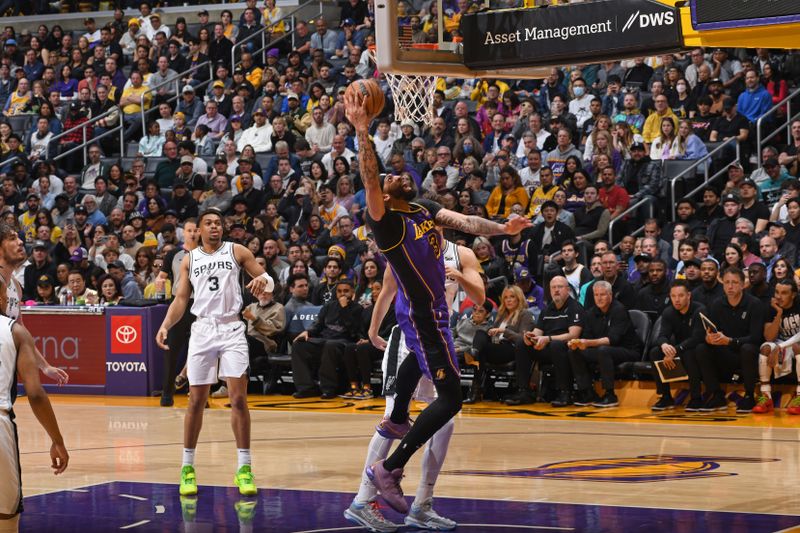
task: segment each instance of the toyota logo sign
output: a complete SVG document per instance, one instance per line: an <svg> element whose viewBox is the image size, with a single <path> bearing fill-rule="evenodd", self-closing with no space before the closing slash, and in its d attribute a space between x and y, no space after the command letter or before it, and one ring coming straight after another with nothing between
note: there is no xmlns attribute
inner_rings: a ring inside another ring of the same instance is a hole
<svg viewBox="0 0 800 533"><path fill-rule="evenodd" d="M136 341L138 336L136 329L132 326L128 325L122 325L116 329L115 334L115 338L119 343L127 345L132 343Z"/></svg>

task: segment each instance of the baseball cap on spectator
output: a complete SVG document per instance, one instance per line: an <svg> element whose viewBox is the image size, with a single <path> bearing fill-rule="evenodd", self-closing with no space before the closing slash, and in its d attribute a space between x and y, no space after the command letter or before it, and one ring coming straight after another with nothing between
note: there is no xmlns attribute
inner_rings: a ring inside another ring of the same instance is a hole
<svg viewBox="0 0 800 533"><path fill-rule="evenodd" d="M230 229L232 230L237 229L246 230L246 228L244 224L240 223L235 223L233 224L232 224Z"/></svg>
<svg viewBox="0 0 800 533"><path fill-rule="evenodd" d="M6 46L17 46L17 43L15 39L7 39L5 43Z"/></svg>
<svg viewBox="0 0 800 533"><path fill-rule="evenodd" d="M742 181L739 186L740 188L744 186L750 186L754 188L757 188L755 181L749 178L747 178Z"/></svg>
<svg viewBox="0 0 800 533"><path fill-rule="evenodd" d="M28 199L35 198L40 199L40 198L39 194L35 192L32 192L27 195L26 200Z"/></svg>
<svg viewBox="0 0 800 533"><path fill-rule="evenodd" d="M267 57L279 57L279 50L276 48L270 48L267 53Z"/></svg>
<svg viewBox="0 0 800 533"><path fill-rule="evenodd" d="M739 161L737 160L729 164L728 168L734 168L743 169L743 167Z"/></svg>
<svg viewBox="0 0 800 533"><path fill-rule="evenodd" d="M181 165L184 164L193 164L194 160L193 156L189 155L185 155L183 156L182 156L180 161Z"/></svg>
<svg viewBox="0 0 800 533"><path fill-rule="evenodd" d="M167 209L164 213L164 217L171 216L177 217L177 212L173 209ZM167 223L162 226L162 232L166 226L172 224Z"/></svg>
<svg viewBox="0 0 800 533"><path fill-rule="evenodd" d="M198 12L198 16L208 16L209 14L209 12L205 9L202 10Z"/></svg>
<svg viewBox="0 0 800 533"><path fill-rule="evenodd" d="M240 74L244 75L245 73L244 69L240 67L236 67L234 70L234 74Z"/></svg>
<svg viewBox="0 0 800 533"><path fill-rule="evenodd" d="M152 231L148 231L144 235L143 247L154 247L158 246L158 242L155 235Z"/></svg>
<svg viewBox="0 0 800 533"><path fill-rule="evenodd" d="M777 158L771 157L770 156L763 164L764 167L775 167L779 166L779 162Z"/></svg>
<svg viewBox="0 0 800 533"><path fill-rule="evenodd" d="M288 95L286 96L287 100L293 99L298 100L300 99L296 93L290 93L292 92L286 94Z"/></svg>
<svg viewBox="0 0 800 533"><path fill-rule="evenodd" d="M342 259L346 259L346 251L344 247L338 244L333 244L335 245L330 246L327 251L327 255L330 257L333 251L333 253L338 253Z"/></svg>
<svg viewBox="0 0 800 533"><path fill-rule="evenodd" d="M652 261L652 257L648 254L644 253L640 253L634 257L634 261L637 262L643 261L648 262L648 263Z"/></svg>
<svg viewBox="0 0 800 533"><path fill-rule="evenodd" d="M355 25L355 21L351 18L347 18L342 21L342 25L344 26Z"/></svg>
<svg viewBox="0 0 800 533"><path fill-rule="evenodd" d="M140 21L136 18L131 18L128 23L128 26L135 26L140 27L141 25Z"/></svg>
<svg viewBox="0 0 800 533"><path fill-rule="evenodd" d="M248 163L252 164L253 163L253 159L243 156L238 159L238 163Z"/></svg>
<svg viewBox="0 0 800 533"><path fill-rule="evenodd" d="M138 211L135 210L129 215L128 220L131 221L138 218L140 219L144 219L144 218L143 214Z"/></svg>
<svg viewBox="0 0 800 533"><path fill-rule="evenodd" d="M434 174L442 174L446 175L447 173L444 167L436 167L432 169L431 173Z"/></svg>
<svg viewBox="0 0 800 533"><path fill-rule="evenodd" d="M733 202L738 204L740 203L740 199L738 195L733 193L728 193L723 197L722 202L724 204L729 202Z"/></svg>
<svg viewBox="0 0 800 533"><path fill-rule="evenodd" d="M633 142L630 149L633 150L645 150L645 147L643 143L639 142Z"/></svg>
<svg viewBox="0 0 800 533"><path fill-rule="evenodd" d="M194 93L195 91L194 87L188 84L184 86L182 90L182 93Z"/></svg>
<svg viewBox="0 0 800 533"><path fill-rule="evenodd" d="M532 277L529 269L523 265L517 264L514 269L514 280L519 281L525 279L531 279Z"/></svg>
<svg viewBox="0 0 800 533"><path fill-rule="evenodd" d="M337 89L337 93L339 94L343 94L346 92L346 88L345 86L341 86Z"/></svg>
<svg viewBox="0 0 800 533"><path fill-rule="evenodd" d="M242 121L242 117L241 116L237 114L234 114L229 117L229 121L231 122L236 121L236 122L240 122Z"/></svg>
<svg viewBox="0 0 800 533"><path fill-rule="evenodd" d="M108 269L115 268L115 269L126 270L124 263L120 260L118 259L108 264Z"/></svg>
<svg viewBox="0 0 800 533"><path fill-rule="evenodd" d="M401 128L406 126L414 128L413 127L415 126L414 122L410 119L405 119L400 123Z"/></svg>
<svg viewBox="0 0 800 533"><path fill-rule="evenodd" d="M182 112L178 111L173 114L173 119L178 118L184 119L185 121L185 114Z"/></svg>
<svg viewBox="0 0 800 533"><path fill-rule="evenodd" d="M74 207L74 213L77 214L88 214L88 212L85 206L81 205L78 205Z"/></svg>
<svg viewBox="0 0 800 533"><path fill-rule="evenodd" d="M251 115L255 116L256 115L263 115L265 114L262 108L257 108L256 109L252 111Z"/></svg>
<svg viewBox="0 0 800 533"><path fill-rule="evenodd" d="M225 163L227 166L227 159L226 157L222 155L218 155L214 160L214 164L219 163Z"/></svg>
<svg viewBox="0 0 800 533"><path fill-rule="evenodd" d="M34 250L39 249L43 249L47 250L48 246L44 241L40 240L35 240L37 241L34 241L32 249Z"/></svg>
<svg viewBox="0 0 800 533"><path fill-rule="evenodd" d="M220 81L222 80L218 80L214 82L212 87L215 88L224 88L224 82Z"/></svg>
<svg viewBox="0 0 800 533"><path fill-rule="evenodd" d="M80 262L88 258L88 253L86 249L82 247L79 247L71 254L70 259L71 262Z"/></svg>
<svg viewBox="0 0 800 533"><path fill-rule="evenodd" d="M156 13L151 14L149 18L151 19L151 20L155 18L156 19L160 20L160 14L156 12Z"/></svg>
<svg viewBox="0 0 800 533"><path fill-rule="evenodd" d="M717 78L712 78L714 79L709 80L707 85L710 86L716 84L723 85L723 83L721 79Z"/></svg>
<svg viewBox="0 0 800 533"><path fill-rule="evenodd" d="M53 277L47 274L44 274L39 277L37 281L37 285L40 286L44 287L49 286L53 286L54 282Z"/></svg>

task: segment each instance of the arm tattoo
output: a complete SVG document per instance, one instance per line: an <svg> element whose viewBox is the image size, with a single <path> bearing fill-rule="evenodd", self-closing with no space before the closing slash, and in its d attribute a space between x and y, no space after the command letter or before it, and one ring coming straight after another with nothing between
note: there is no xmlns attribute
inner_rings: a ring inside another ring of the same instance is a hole
<svg viewBox="0 0 800 533"><path fill-rule="evenodd" d="M358 153L361 177L366 189L372 186L380 189L379 170L377 162L377 158L367 131L357 133L359 149Z"/></svg>
<svg viewBox="0 0 800 533"><path fill-rule="evenodd" d="M490 236L504 234L504 227L497 223L481 217L475 216L465 216L446 209L441 209L437 214L435 218L435 222L443 226L475 235Z"/></svg>

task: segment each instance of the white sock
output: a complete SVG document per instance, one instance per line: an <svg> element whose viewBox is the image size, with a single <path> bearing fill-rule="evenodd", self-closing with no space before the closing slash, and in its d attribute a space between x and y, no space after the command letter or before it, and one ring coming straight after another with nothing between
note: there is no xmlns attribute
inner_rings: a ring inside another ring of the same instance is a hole
<svg viewBox="0 0 800 533"><path fill-rule="evenodd" d="M771 393L771 385L769 384L764 384L762 383L760 387L761 393L766 396L769 396Z"/></svg>
<svg viewBox="0 0 800 533"><path fill-rule="evenodd" d="M363 504L372 500L377 496L377 491L374 486L365 473L366 467L370 466L376 462L387 457L392 444L392 439L388 439L375 432L370 442L360 485L359 490L354 500L358 504Z"/></svg>
<svg viewBox="0 0 800 533"><path fill-rule="evenodd" d="M183 451L182 466L194 466L195 454L195 449L184 448Z"/></svg>
<svg viewBox="0 0 800 533"><path fill-rule="evenodd" d="M435 485L444 462L452 435L454 428L454 421L451 419L431 437L426 446L423 457L421 477L415 497L414 504L419 506L426 501L432 498Z"/></svg>
<svg viewBox="0 0 800 533"><path fill-rule="evenodd" d="M252 462L250 449L238 449L237 447L238 468L241 468L243 466L251 466Z"/></svg>
<svg viewBox="0 0 800 533"><path fill-rule="evenodd" d="M766 386L766 390L770 390L770 381L772 372L772 368L768 367L768 360L767 356L763 355L759 355L758 368L759 366L759 375L761 386L761 391L764 392Z"/></svg>

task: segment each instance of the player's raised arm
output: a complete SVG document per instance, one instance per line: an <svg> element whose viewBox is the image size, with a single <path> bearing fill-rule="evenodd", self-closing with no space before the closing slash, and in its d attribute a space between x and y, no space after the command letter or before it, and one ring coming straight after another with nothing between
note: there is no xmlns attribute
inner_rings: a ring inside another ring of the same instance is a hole
<svg viewBox="0 0 800 533"><path fill-rule="evenodd" d="M514 235L531 226L532 224L530 220L526 218L512 215L504 224L500 224L482 217L471 215L466 215L443 208L438 211L435 218L435 222L439 225L475 235L486 236L492 236L505 234Z"/></svg>
<svg viewBox="0 0 800 533"><path fill-rule="evenodd" d="M191 285L189 279L189 263L190 255L186 254L181 261L181 275L179 278L175 296L169 307L161 326L158 331L156 337L156 342L162 349L167 350L166 340L168 330L182 317L184 313L192 292Z"/></svg>
<svg viewBox="0 0 800 533"><path fill-rule="evenodd" d="M251 251L246 247L238 244L234 244L234 255L236 259L242 267L253 279L248 283L247 288L252 293L254 297L258 298L262 293L266 292L270 293L274 291L275 283L273 279L256 260Z"/></svg>
<svg viewBox="0 0 800 533"><path fill-rule="evenodd" d="M36 350L33 339L30 333L23 325L16 323L12 326L12 333L18 354L17 365L17 370L24 385L30 406L34 414L51 439L52 443L50 452L54 474L58 475L66 469L69 461L69 457L54 413L48 397L41 385L38 374L38 369L36 361Z"/></svg>
<svg viewBox="0 0 800 533"><path fill-rule="evenodd" d="M457 248L461 265L461 271L458 280L459 284L463 287L467 295L475 305L483 305L486 298L484 283L480 276L480 266L476 256L472 250L461 245Z"/></svg>
<svg viewBox="0 0 800 533"><path fill-rule="evenodd" d="M397 285L391 270L391 266L387 264L384 274L382 288L374 304L368 334L370 340L375 347L381 350L385 349L387 342L378 335L378 331L383 320L397 292Z"/></svg>
<svg viewBox="0 0 800 533"><path fill-rule="evenodd" d="M367 209L371 218L376 221L381 220L385 212L384 196L380 181L377 158L371 141L369 137L369 126L371 119L366 113L364 106L364 96L358 91L349 91L344 95L345 111L347 118L355 129L358 140L358 153L360 173L365 190Z"/></svg>

